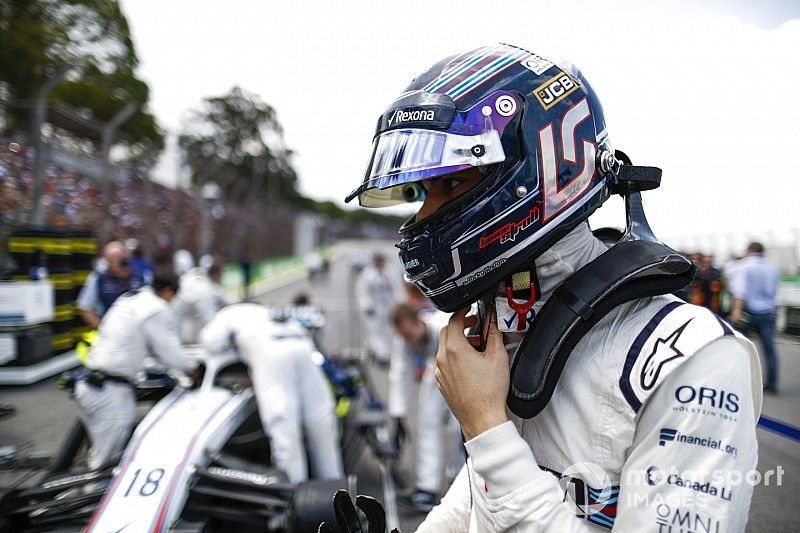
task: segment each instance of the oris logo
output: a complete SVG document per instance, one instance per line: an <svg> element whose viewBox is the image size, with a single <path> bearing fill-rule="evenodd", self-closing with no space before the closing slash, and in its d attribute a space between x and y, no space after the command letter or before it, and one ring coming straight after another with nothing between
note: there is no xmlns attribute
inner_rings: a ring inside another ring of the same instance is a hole
<svg viewBox="0 0 800 533"><path fill-rule="evenodd" d="M389 126L400 123L409 122L434 121L435 115L434 110L410 110L396 109L393 114L389 118L387 122Z"/></svg>
<svg viewBox="0 0 800 533"><path fill-rule="evenodd" d="M738 412L739 408L739 398L737 394L715 389L708 387L701 387L697 388L687 385L678 387L675 391L675 399L682 404L696 404L700 406L711 407L726 410L732 413Z"/></svg>
<svg viewBox="0 0 800 533"><path fill-rule="evenodd" d="M552 62L542 57L535 54L531 54L528 58L521 61L522 66L538 75L542 74L551 67L554 66Z"/></svg>

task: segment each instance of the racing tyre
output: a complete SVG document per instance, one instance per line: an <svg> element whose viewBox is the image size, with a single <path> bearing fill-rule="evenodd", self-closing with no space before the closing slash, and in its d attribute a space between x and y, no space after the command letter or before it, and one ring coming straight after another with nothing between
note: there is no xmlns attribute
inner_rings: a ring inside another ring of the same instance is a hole
<svg viewBox="0 0 800 533"><path fill-rule="evenodd" d="M89 441L87 432L79 417L73 423L69 430L62 446L53 460L50 470L51 473L64 473L69 471L71 467L78 466L82 461L85 468L88 455Z"/></svg>
<svg viewBox="0 0 800 533"><path fill-rule="evenodd" d="M293 514L290 531L297 533L304 532L316 532L321 522L326 521L338 532L333 505L333 497L338 489L348 489L347 479L338 479L336 480L313 480L299 486L294 493L292 502Z"/></svg>

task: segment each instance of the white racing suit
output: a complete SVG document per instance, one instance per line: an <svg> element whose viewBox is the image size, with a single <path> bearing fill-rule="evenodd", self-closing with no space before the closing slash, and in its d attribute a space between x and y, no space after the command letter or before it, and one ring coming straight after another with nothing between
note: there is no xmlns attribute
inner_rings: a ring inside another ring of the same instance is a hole
<svg viewBox="0 0 800 533"><path fill-rule="evenodd" d="M172 315L166 302L157 296L149 286L120 295L100 322L98 338L90 349L85 364L86 368L133 381L138 373L144 370L144 358L148 355L154 355L169 368L187 370L191 368L190 362L184 357ZM75 397L80 409L79 413L90 439L89 467L93 469L99 468L124 449L134 423L135 413L135 395L131 386L124 383L105 381L100 388L83 381L78 381L75 388Z"/></svg>
<svg viewBox="0 0 800 533"><path fill-rule="evenodd" d="M390 316L395 305L401 301L401 292L386 266L379 270L373 265L368 265L361 273L356 282L355 288L358 308L364 330L364 334L366 347L378 361L385 363L389 361L392 338L392 326L390 322Z"/></svg>
<svg viewBox="0 0 800 533"><path fill-rule="evenodd" d="M219 311L201 332L201 344L211 353L220 353L235 347L249 370L262 424L269 438L273 464L285 472L293 484L305 481L309 478L304 439L304 430L315 479L334 479L344 477L340 451L334 399L323 371L311 358L315 350L306 330L293 320L282 323L272 321L268 308L255 304L243 303L229 306Z"/></svg>
<svg viewBox="0 0 800 533"><path fill-rule="evenodd" d="M548 406L532 420L523 420L509 413L509 421L481 434L466 443L469 459L439 506L434 509L419 528L420 532L483 532L590 531L613 528L620 531L687 532L711 532L744 531L753 487L741 479L757 465L756 423L761 409L761 371L753 345L706 309L687 304L671 296L640 299L611 311L578 343L568 360ZM604 251L584 224L535 261L544 301L568 275ZM512 358L522 335L506 334L507 347ZM498 307L498 323L502 325L505 313Z"/></svg>
<svg viewBox="0 0 800 533"><path fill-rule="evenodd" d="M427 358L426 367L420 386L416 413L415 482L416 489L433 493L437 495L441 494L443 477L451 481L464 464L464 451L460 427L438 388L435 377L435 356L438 348L439 332L446 325L449 315L440 312L422 313L419 317L426 323L428 334L423 346L411 347L396 335L390 361L388 407L390 417L404 418L408 414L409 394L413 387L413 365L416 354Z"/></svg>
<svg viewBox="0 0 800 533"><path fill-rule="evenodd" d="M217 311L227 304L219 286L214 283L207 275L204 269L197 267L191 269L180 276L179 290L171 304L179 325L181 341L186 344L196 344L199 340L199 333L203 326L212 320Z"/></svg>

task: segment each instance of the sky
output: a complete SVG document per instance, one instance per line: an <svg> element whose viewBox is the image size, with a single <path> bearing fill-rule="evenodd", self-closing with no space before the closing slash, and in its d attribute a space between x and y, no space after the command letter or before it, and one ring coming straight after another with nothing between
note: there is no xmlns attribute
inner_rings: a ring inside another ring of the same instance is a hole
<svg viewBox="0 0 800 533"><path fill-rule="evenodd" d="M800 2L795 0L621 1L420 1L278 2L254 1L122 0L141 63L139 74L151 85L150 109L168 132L177 132L189 109L197 107L204 97L225 94L234 84L257 94L277 110L287 146L293 149L303 192L313 197L339 202L360 183L370 152L376 118L416 75L444 57L499 41L517 44L551 59L568 59L578 66L601 98L612 145L627 152L636 163L663 168L662 188L644 195L648 216L657 235L673 245L720 253L755 237L770 242L800 241L799 193L800 111ZM175 149L167 150L153 176L159 181L175 185L180 173ZM593 217L593 226L625 226L621 201L610 202Z"/></svg>

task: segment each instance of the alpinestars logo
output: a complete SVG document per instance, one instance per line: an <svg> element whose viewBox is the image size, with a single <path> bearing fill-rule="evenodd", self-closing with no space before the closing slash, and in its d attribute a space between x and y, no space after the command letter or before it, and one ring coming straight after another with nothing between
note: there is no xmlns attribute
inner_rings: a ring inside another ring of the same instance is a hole
<svg viewBox="0 0 800 533"><path fill-rule="evenodd" d="M659 446L665 447L667 442L676 442L717 450L721 451L736 457L738 453L736 447L723 443L722 440L716 440L709 437L702 437L694 435L684 434L672 428L661 428L659 435Z"/></svg>
<svg viewBox="0 0 800 533"><path fill-rule="evenodd" d="M653 350L644 363L640 377L640 385L645 390L651 390L657 382L661 371L664 365L669 362L684 355L675 345L686 328L693 319L689 320L670 334L665 338L660 338L656 340Z"/></svg>
<svg viewBox="0 0 800 533"><path fill-rule="evenodd" d="M505 225L496 231L485 237L481 237L479 241L479 249L482 249L493 243L498 241L502 244L509 241L514 241L519 232L525 230L540 219L539 207L533 207L526 217L518 222L511 222Z"/></svg>
<svg viewBox="0 0 800 533"><path fill-rule="evenodd" d="M434 120L435 114L433 110L410 110L396 109L387 121L389 126L396 123L409 122L430 121Z"/></svg>

